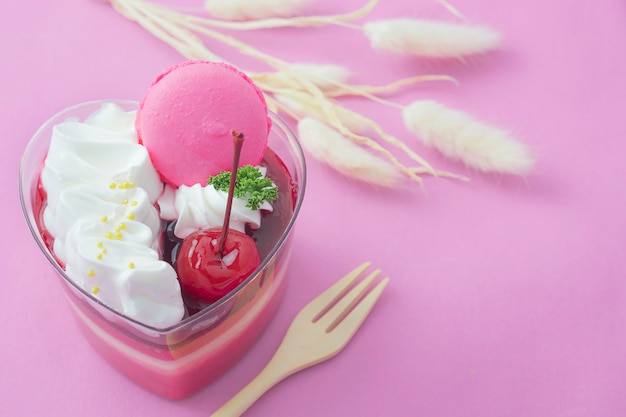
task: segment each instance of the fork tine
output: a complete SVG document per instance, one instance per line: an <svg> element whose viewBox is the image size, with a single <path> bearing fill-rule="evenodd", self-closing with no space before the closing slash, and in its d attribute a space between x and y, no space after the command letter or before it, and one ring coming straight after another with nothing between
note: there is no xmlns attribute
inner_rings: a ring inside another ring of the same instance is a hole
<svg viewBox="0 0 626 417"><path fill-rule="evenodd" d="M359 303L369 288L376 277L380 274L381 270L375 270L355 286L339 300L319 319L318 324L326 328L326 332L330 332L351 310L355 306Z"/></svg>
<svg viewBox="0 0 626 417"><path fill-rule="evenodd" d="M356 268L326 290L303 308L302 312L307 314L309 317L313 317L312 321L317 321L337 300L341 298L352 284L371 264L371 262L365 262Z"/></svg>
<svg viewBox="0 0 626 417"><path fill-rule="evenodd" d="M388 283L389 279L388 277L379 282L348 314L341 322L337 323L333 331L336 333L341 333L345 340L344 347L359 328L365 319L369 314Z"/></svg>

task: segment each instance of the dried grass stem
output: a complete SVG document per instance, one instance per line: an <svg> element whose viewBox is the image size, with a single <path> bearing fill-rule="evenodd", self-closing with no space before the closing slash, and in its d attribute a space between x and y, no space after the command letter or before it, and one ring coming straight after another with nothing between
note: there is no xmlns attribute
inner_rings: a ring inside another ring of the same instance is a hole
<svg viewBox="0 0 626 417"><path fill-rule="evenodd" d="M306 16L287 18L272 18L248 21L223 21L177 12L168 7L143 0L108 0L117 11L129 19L135 21L156 37L168 44L187 58L228 62L213 53L197 35L201 35L231 47L243 54L267 64L274 72L247 73L265 94L268 106L272 111L285 113L298 121L306 117L319 119L347 139L372 151L375 156L387 161L403 175L423 186L422 174L467 181L467 178L453 173L434 169L427 161L405 143L387 132L375 121L345 107L336 100L346 96L360 96L377 103L404 110L404 106L379 96L419 83L443 81L458 84L456 79L447 75L436 74L412 76L384 85L356 85L347 81L348 72L339 67L332 67L330 72L319 71L308 74L296 65L266 53L217 29L223 29L244 31L285 27L315 27L333 25L362 30L364 27L350 22L365 17L374 7L379 0L369 0L360 8L350 13L321 16ZM406 166L390 149L398 149L419 166ZM280 98L287 98L300 105L300 110L290 106ZM375 139L364 134L361 128L375 134Z"/></svg>

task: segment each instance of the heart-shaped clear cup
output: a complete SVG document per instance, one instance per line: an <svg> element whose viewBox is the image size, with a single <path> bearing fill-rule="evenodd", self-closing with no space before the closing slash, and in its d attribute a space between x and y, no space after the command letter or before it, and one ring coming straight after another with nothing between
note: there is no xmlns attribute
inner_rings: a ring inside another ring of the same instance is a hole
<svg viewBox="0 0 626 417"><path fill-rule="evenodd" d="M82 120L100 108L106 102L112 102L129 111L137 108L138 102L126 100L104 100L83 103L68 108L51 117L35 134L26 148L22 158L19 176L19 191L23 212L32 234L43 254L49 261L66 296L79 328L100 354L123 374L145 388L161 396L172 399L180 399L188 396L209 384L240 360L262 334L272 318L284 294L288 276L288 266L293 243L294 226L304 197L306 174L305 160L300 145L290 128L275 114L270 114L273 124L269 137L268 146L289 173L291 193L291 212L281 218L281 230L257 270L232 292L214 304L168 328L160 329L151 327L124 316L100 302L89 292L77 285L57 262L41 233L37 199L41 197L38 191L39 178L51 139L53 126L69 119ZM38 278L51 280L53 275Z"/></svg>

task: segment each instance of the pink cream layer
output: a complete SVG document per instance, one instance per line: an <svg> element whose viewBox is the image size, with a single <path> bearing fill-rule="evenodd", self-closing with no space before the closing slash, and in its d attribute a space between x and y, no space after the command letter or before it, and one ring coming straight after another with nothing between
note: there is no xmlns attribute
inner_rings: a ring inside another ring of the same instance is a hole
<svg viewBox="0 0 626 417"><path fill-rule="evenodd" d="M290 255L291 242L286 242L285 253L277 257L280 261L273 260L257 282L251 282L248 294L244 290L224 319L205 333L190 341L176 342L176 335L166 335L164 345L146 343L146 340L139 340L117 327L78 294L71 287L65 286L67 296L80 328L90 342L103 357L123 374L139 385L165 398L176 400L188 397L215 380L241 359L261 335L275 313L284 293L286 282L285 277ZM166 344L171 340L172 344Z"/></svg>

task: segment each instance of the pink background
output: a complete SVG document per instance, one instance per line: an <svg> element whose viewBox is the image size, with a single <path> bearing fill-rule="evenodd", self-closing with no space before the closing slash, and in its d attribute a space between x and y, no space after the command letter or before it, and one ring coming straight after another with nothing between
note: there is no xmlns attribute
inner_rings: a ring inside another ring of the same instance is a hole
<svg viewBox="0 0 626 417"><path fill-rule="evenodd" d="M270 358L294 314L327 285L366 259L392 278L390 284L358 335L339 357L288 379L261 399L246 415L253 416L600 416L626 416L626 270L624 259L626 236L626 165L626 4L622 0L580 1L546 1L452 0L453 4L473 22L489 25L505 34L501 50L466 62L433 63L373 52L360 32L342 28L288 29L240 35L255 45L290 61L331 62L350 67L358 82L380 84L415 74L444 73L457 77L461 86L433 83L408 89L390 97L403 105L419 98L432 98L508 130L534 149L539 158L535 173L523 178L479 174L425 149L404 130L398 110L358 99L347 104L374 117L391 133L403 139L436 166L472 177L470 184L427 178L425 193L413 185L401 192L380 191L346 180L310 158L307 196L299 219L289 292L270 328L242 362L209 387L187 400L172 402L158 398L126 380L99 357L78 332L52 271L30 236L17 201L17 176L20 155L31 135L52 114L69 105L100 98L140 99L152 78L165 67L183 59L180 55L98 0L12 1L3 4L0 22L2 67L0 127L6 147L0 156L4 232L0 252L5 269L0 285L0 416L207 416L250 380ZM368 19L410 16L456 20L434 0L381 1ZM311 5L309 12L330 13L349 11L365 2L320 0ZM262 70L254 61L219 46L216 51L242 67ZM201 4L202 0L187 0L179 4Z"/></svg>

